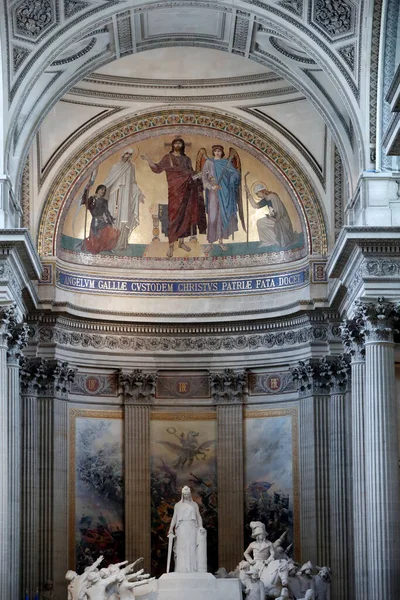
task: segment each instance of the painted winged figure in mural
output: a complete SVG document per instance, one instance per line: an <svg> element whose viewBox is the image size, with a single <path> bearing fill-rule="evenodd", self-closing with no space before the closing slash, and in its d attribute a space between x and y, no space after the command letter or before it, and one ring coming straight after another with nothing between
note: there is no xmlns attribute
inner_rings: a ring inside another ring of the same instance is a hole
<svg viewBox="0 0 400 600"><path fill-rule="evenodd" d="M196 440L200 433L190 430L186 435L182 432L179 436L173 426L167 429L168 433L176 437L179 441L180 445L167 441L158 442L178 456L177 459L173 466L174 468L183 469L187 463L188 468L193 464L195 459L200 460L205 460L207 456L207 453L215 442L215 440L209 440L201 444Z"/></svg>
<svg viewBox="0 0 400 600"><path fill-rule="evenodd" d="M205 249L205 253L209 254L214 243L218 242L220 249L225 252L227 248L223 240L233 237L238 228L238 213L244 231L246 231L241 192L241 161L236 149L230 148L228 158L225 158L224 146L215 143L212 147L212 157L208 156L205 148L201 148L197 154L196 171L201 172L205 194L206 211L208 220L207 233L208 245Z"/></svg>

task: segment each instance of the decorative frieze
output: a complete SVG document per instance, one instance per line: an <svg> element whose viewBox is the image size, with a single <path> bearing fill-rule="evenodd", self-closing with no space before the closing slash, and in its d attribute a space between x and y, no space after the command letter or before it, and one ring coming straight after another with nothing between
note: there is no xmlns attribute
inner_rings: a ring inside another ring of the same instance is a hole
<svg viewBox="0 0 400 600"><path fill-rule="evenodd" d="M146 373L140 369L136 369L131 373L126 373L120 372L118 377L120 386L124 397L124 402L127 404L152 404L155 397L157 377L157 373Z"/></svg>
<svg viewBox="0 0 400 600"><path fill-rule="evenodd" d="M210 379L211 395L215 403L220 404L233 404L243 402L243 397L247 389L247 376L246 372L235 372L230 369L226 369L221 373L210 373Z"/></svg>

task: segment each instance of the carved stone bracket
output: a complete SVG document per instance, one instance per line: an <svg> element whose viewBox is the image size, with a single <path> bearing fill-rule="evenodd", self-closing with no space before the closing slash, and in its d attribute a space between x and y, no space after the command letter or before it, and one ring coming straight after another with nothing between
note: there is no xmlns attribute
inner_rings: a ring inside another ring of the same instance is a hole
<svg viewBox="0 0 400 600"><path fill-rule="evenodd" d="M335 357L324 357L320 359L311 359L307 361L300 361L298 366L291 369L293 380L297 384L300 395L304 396L310 393L322 394L339 393L344 393L347 387L350 369L349 360L343 355Z"/></svg>
<svg viewBox="0 0 400 600"><path fill-rule="evenodd" d="M155 397L156 389L157 373L145 373L140 369L136 369L131 373L124 373L120 372L118 375L118 379L120 387L124 396L124 404L149 404L153 403Z"/></svg>
<svg viewBox="0 0 400 600"><path fill-rule="evenodd" d="M363 324L362 332L364 333L366 341L393 341L393 334L397 331L395 327L400 317L399 305L395 305L394 303L385 301L384 297L378 297L377 302L368 302L356 301L355 321Z"/></svg>
<svg viewBox="0 0 400 600"><path fill-rule="evenodd" d="M65 397L75 377L76 370L69 367L67 362L54 361L50 361L40 358L30 359L22 358L20 364L20 371L21 387L22 393L27 395L32 393L36 395L45 396L60 395Z"/></svg>
<svg viewBox="0 0 400 600"><path fill-rule="evenodd" d="M225 369L223 373L210 373L210 378L211 396L216 404L226 404L239 403L243 402L243 398L247 388L247 373L243 371L241 372L235 372L230 369Z"/></svg>

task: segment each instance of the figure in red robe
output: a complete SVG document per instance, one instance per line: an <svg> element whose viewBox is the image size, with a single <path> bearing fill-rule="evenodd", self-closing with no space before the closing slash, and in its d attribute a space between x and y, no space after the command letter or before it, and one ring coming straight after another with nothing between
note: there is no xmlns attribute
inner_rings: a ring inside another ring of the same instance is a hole
<svg viewBox="0 0 400 600"><path fill-rule="evenodd" d="M169 246L167 257L172 258L174 251L174 242L178 241L178 247L190 252L191 248L185 243L184 238L197 233L206 233L207 228L203 192L201 178L201 174L197 174L193 169L191 160L185 153L185 143L180 137L172 141L170 152L164 156L159 163L155 163L146 155L140 156L143 160L147 161L152 171L158 173L166 172L168 187L168 214L169 226L168 230Z"/></svg>

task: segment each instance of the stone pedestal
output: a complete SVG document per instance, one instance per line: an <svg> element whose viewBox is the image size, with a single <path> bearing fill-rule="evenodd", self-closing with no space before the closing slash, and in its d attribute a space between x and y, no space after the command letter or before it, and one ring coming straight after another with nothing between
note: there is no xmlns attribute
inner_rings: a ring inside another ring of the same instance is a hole
<svg viewBox="0 0 400 600"><path fill-rule="evenodd" d="M158 591L157 600L242 600L242 587L239 579L216 579L211 573L170 573L162 575L158 581Z"/></svg>

